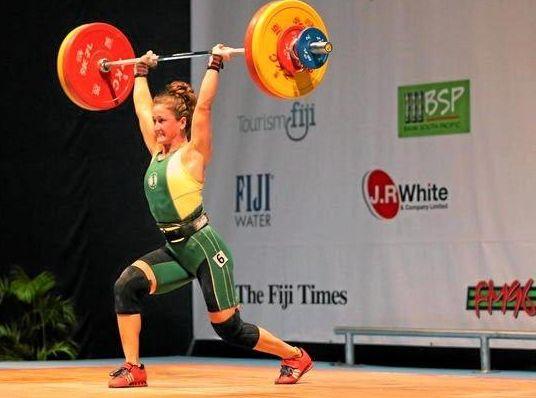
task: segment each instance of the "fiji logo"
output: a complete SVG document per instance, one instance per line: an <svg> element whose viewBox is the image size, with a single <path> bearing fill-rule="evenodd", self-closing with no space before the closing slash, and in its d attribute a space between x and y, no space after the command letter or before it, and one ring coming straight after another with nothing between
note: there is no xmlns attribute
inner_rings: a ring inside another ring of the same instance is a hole
<svg viewBox="0 0 536 398"><path fill-rule="evenodd" d="M307 136L311 128L316 126L315 113L315 103L302 103L298 101L294 101L288 113L287 114L254 116L238 115L238 123L239 131L243 133L247 133L280 131L284 131L289 139L293 141L301 141Z"/></svg>
<svg viewBox="0 0 536 398"><path fill-rule="evenodd" d="M273 182L274 175L270 173L254 174L236 175L235 214L235 222L237 227L271 227L271 186Z"/></svg>
<svg viewBox="0 0 536 398"><path fill-rule="evenodd" d="M147 180L148 185L150 189L154 190L157 186L158 178L157 179L157 174L156 172L152 172L149 176Z"/></svg>
<svg viewBox="0 0 536 398"><path fill-rule="evenodd" d="M285 130L288 138L294 141L302 141L308 133L310 126L315 126L314 104L302 104L297 101L295 101L290 112L290 116L286 119Z"/></svg>

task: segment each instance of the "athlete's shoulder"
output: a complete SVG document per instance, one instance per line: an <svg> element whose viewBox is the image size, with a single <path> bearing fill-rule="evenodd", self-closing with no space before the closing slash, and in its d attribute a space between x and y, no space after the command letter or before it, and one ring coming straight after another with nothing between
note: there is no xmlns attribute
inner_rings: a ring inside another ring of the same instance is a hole
<svg viewBox="0 0 536 398"><path fill-rule="evenodd" d="M203 160L203 156L195 147L195 146L190 143L189 143L183 146L178 152L180 152L181 159L183 164L197 162L202 162Z"/></svg>

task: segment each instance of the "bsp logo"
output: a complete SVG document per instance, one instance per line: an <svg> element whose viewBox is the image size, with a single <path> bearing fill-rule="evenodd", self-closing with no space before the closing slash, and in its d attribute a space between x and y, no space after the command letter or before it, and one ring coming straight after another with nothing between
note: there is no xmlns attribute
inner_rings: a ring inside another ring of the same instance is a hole
<svg viewBox="0 0 536 398"><path fill-rule="evenodd" d="M434 83L398 87L398 117L399 137L406 137L461 133L470 133L470 80L455 81Z"/></svg>

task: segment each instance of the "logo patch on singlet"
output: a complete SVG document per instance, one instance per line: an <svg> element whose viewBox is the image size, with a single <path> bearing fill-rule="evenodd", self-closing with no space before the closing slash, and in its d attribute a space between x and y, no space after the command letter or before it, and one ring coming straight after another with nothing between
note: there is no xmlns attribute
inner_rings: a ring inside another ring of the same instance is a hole
<svg viewBox="0 0 536 398"><path fill-rule="evenodd" d="M228 259L223 251L220 250L220 251L215 254L212 258L219 267L223 267L226 263L228 260Z"/></svg>
<svg viewBox="0 0 536 398"><path fill-rule="evenodd" d="M152 172L149 176L147 181L150 189L155 189L157 185L157 180L158 180L156 172Z"/></svg>

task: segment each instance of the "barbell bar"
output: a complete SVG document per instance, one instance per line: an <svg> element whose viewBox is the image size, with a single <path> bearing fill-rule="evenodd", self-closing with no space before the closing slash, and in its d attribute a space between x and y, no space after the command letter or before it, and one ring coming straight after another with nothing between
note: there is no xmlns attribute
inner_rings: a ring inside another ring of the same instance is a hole
<svg viewBox="0 0 536 398"><path fill-rule="evenodd" d="M161 56L156 57L157 62L171 61L183 59L188 59L196 57L201 57L211 55L211 51L195 51L193 52L187 52L172 54ZM141 61L141 57L136 58L126 59L121 60L111 61L105 59L99 60L101 72L109 72L111 66L129 65L134 64ZM246 49L242 48L236 48L230 53L235 54L244 54Z"/></svg>
<svg viewBox="0 0 536 398"><path fill-rule="evenodd" d="M198 57L208 56L213 53L210 51L195 51L193 52L188 52L178 53L161 56L156 57L157 62L171 61L183 59L188 59ZM141 57L136 58L127 59L111 61L104 59L99 61L101 72L109 72L111 66L130 65L141 61ZM330 54L333 48L332 43L325 41L320 41L308 43L310 52L314 54ZM246 52L244 48L234 48L230 53L234 55L242 55ZM295 55L299 60L299 53ZM296 54L295 44L293 50Z"/></svg>

